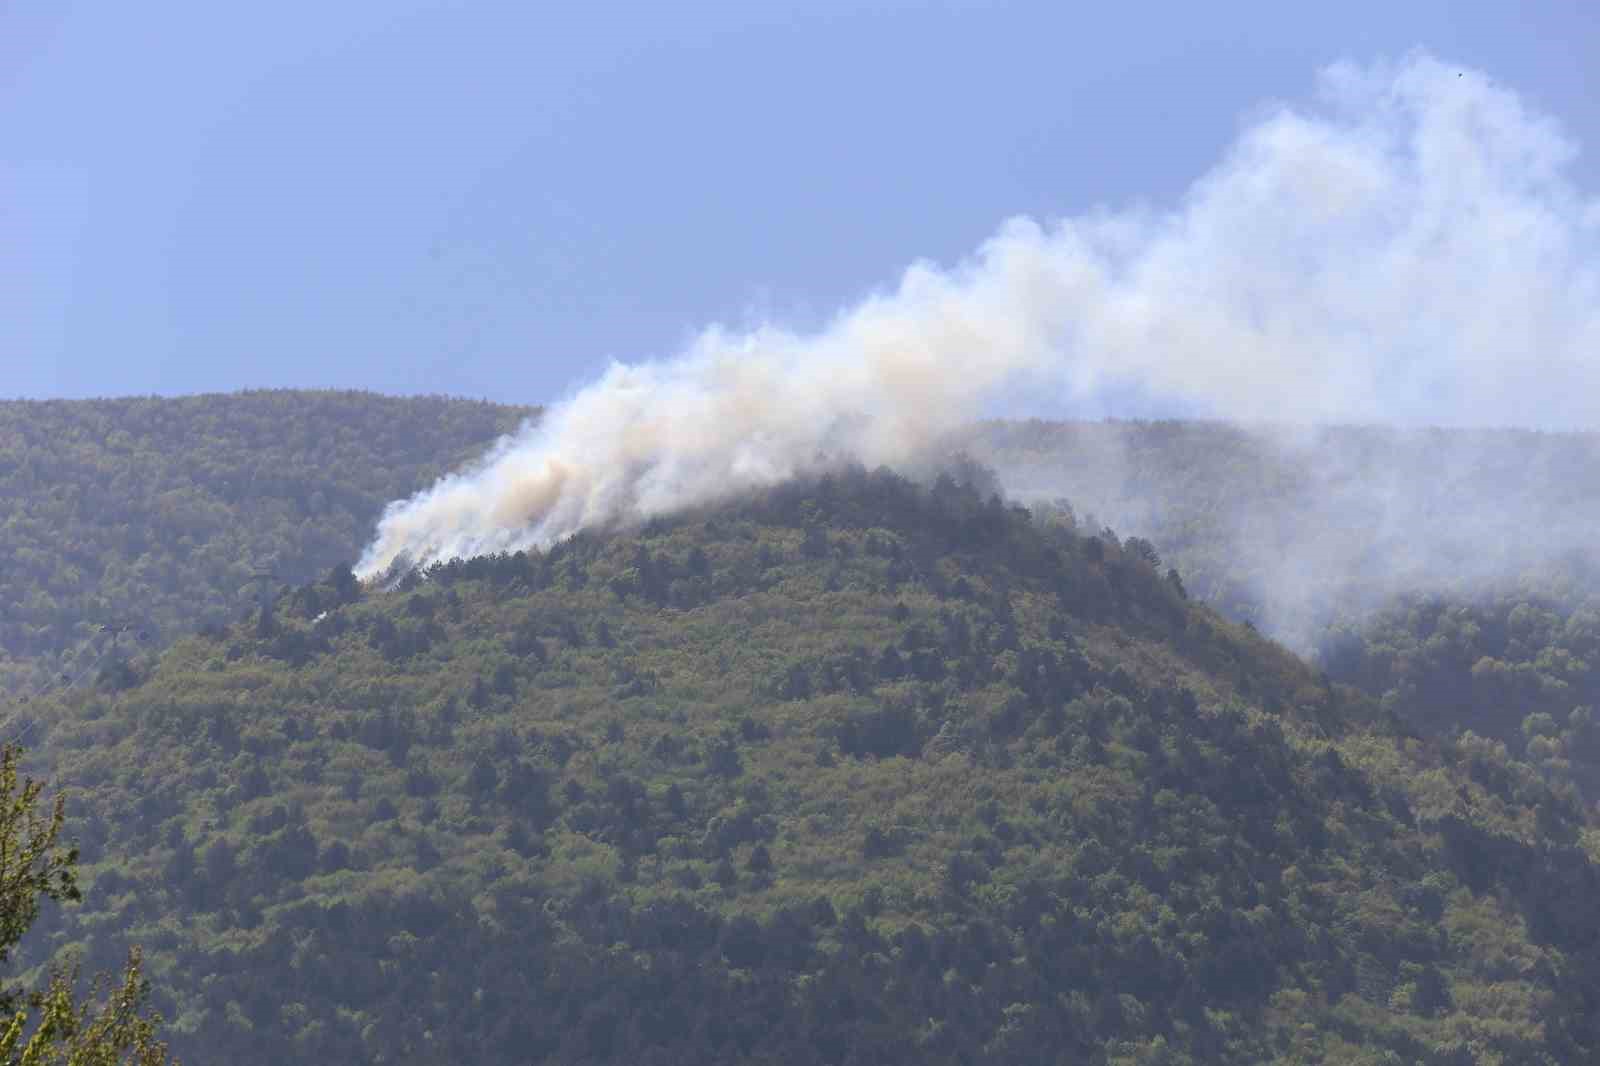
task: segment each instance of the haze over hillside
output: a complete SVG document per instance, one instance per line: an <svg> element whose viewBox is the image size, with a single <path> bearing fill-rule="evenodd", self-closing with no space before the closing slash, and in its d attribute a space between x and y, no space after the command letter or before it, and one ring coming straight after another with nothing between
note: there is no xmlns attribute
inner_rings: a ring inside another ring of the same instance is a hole
<svg viewBox="0 0 1600 1066"><path fill-rule="evenodd" d="M1363 617L1405 595L1439 595L1470 602L1521 580L1539 583L1547 592L1595 592L1600 563L1594 530L1600 527L1600 496L1589 489L1600 467L1600 433L1493 429L1121 421L1064 423L988 422L959 438L973 455L995 467L1012 498L1033 504L1061 497L1100 524L1151 539L1182 572L1191 591L1234 617L1249 619L1303 653L1315 652L1331 626Z"/></svg>
<svg viewBox="0 0 1600 1066"><path fill-rule="evenodd" d="M1064 507L1092 530L1103 526L1149 539L1166 563L1176 567L1190 593L1290 646L1337 679L1358 685L1427 736L1474 732L1529 758L1555 780L1577 784L1590 803L1600 800L1600 736L1593 731L1600 700L1600 554L1592 532L1600 526L1600 501L1589 488L1600 475L1600 434L1336 426L1318 430L1192 422L1014 423L984 424L963 439L972 452L995 464L1016 497L1048 512Z"/></svg>

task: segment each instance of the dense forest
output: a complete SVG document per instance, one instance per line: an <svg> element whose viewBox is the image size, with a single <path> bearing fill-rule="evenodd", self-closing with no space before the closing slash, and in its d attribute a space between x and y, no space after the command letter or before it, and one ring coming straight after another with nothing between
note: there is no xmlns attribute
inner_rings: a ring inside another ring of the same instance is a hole
<svg viewBox="0 0 1600 1066"><path fill-rule="evenodd" d="M16 959L21 984L44 987L52 960L112 972L140 945L169 1041L185 1061L627 1062L1558 1063L1599 1056L1600 922L1588 913L1600 856L1600 615L1586 484L1600 459L1595 435L1350 429L1287 434L1203 422L998 423L954 441L1000 472L958 460L937 480L850 469L632 531L587 534L544 552L455 561L379 589L349 571L382 506L476 455L533 411L454 400L279 392L182 399L0 404L0 675L8 693L6 737L26 737L34 769L66 785L83 901L43 911Z"/></svg>
<svg viewBox="0 0 1600 1066"><path fill-rule="evenodd" d="M32 688L47 680L73 679L98 661L103 627L129 628L129 641L156 646L205 622L228 620L250 605L266 572L285 582L301 582L358 553L384 505L468 461L534 411L442 397L396 398L353 392L257 391L233 395L46 402L0 400L0 682Z"/></svg>
<svg viewBox="0 0 1600 1066"><path fill-rule="evenodd" d="M175 1051L192 1061L555 1062L1578 1062L1600 1053L1600 919L1584 903L1599 886L1594 827L1576 799L1502 746L1473 734L1422 736L1387 707L1192 600L1151 542L1082 527L1067 509L1009 507L971 470L922 486L886 472L848 471L623 535L578 537L547 552L458 561L413 576L391 592L360 586L344 567L278 595L256 616L179 639L149 675L117 671L38 710L40 756L76 796L70 812L84 851L84 905L47 915L28 947L35 962L71 949L102 968L142 943Z"/></svg>

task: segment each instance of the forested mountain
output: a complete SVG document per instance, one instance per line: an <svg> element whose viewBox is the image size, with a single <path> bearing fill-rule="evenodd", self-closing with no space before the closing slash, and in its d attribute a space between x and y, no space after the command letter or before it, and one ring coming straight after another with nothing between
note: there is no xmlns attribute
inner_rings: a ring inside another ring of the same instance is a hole
<svg viewBox="0 0 1600 1066"><path fill-rule="evenodd" d="M125 625L153 646L203 623L235 618L254 598L253 576L269 569L285 581L301 582L358 553L383 506L470 459L533 412L528 409L438 397L396 398L353 392L261 391L230 395L73 401L0 401L0 684L31 689L46 678L75 677L99 657L99 625Z"/></svg>
<svg viewBox="0 0 1600 1066"><path fill-rule="evenodd" d="M1076 1062L1572 1062L1594 1058L1598 927L1581 905L1595 890L1594 801L1600 797L1600 604L1595 597L1595 435L1353 429L1286 434L1207 423L1004 423L980 427L962 443L997 466L1032 515L991 497L992 477L972 467L931 487L855 470L622 535L586 536L542 554L455 562L382 593L347 572L384 504L470 459L531 411L463 401L277 392L182 399L0 404L0 676L9 671L8 735L28 734L38 764L74 789L70 815L84 847L86 904L47 915L26 947L29 965L77 952L91 969L111 969L139 942L186 1061ZM1203 601L1309 654L1312 666L1205 608ZM75 683L22 707L16 697L63 673ZM272 609L242 619L266 574Z"/></svg>
<svg viewBox="0 0 1600 1066"><path fill-rule="evenodd" d="M1359 684L1423 731L1472 728L1600 799L1600 758L1588 723L1600 700L1600 649L1595 635L1600 579L1591 530L1600 525L1600 499L1583 490L1600 466L1600 434L1355 428L1286 433L1203 422L990 422L960 442L998 467L1015 499L1070 498L1087 527L1106 523L1146 539L1181 573L1190 594L1304 652L1337 679ZM534 410L435 397L394 398L362 393L267 391L221 396L0 404L0 680L14 693L85 683L135 648L147 656L181 633L239 617L267 583L301 583L358 554L383 506L475 456Z"/></svg>
<svg viewBox="0 0 1600 1066"><path fill-rule="evenodd" d="M77 946L92 966L115 965L128 941L142 942L175 1047L189 1062L1026 1063L1569 1063L1600 1056L1600 927L1596 833L1580 803L1503 747L1474 737L1417 736L1386 708L1192 600L1149 542L1079 527L1066 509L1008 507L969 477L923 485L857 469L619 535L587 535L542 553L451 562L384 592L358 585L345 568L281 594L258 617L179 640L148 676L118 672L34 709L39 757L72 790L88 898L39 927L31 960Z"/></svg>

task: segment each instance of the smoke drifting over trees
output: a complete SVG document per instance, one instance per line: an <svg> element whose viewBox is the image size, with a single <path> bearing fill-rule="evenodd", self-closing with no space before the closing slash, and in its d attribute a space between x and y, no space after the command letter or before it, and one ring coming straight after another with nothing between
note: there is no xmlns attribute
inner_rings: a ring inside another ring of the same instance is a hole
<svg viewBox="0 0 1600 1066"><path fill-rule="evenodd" d="M501 443L485 460L388 509L359 569L369 576L404 558L416 563L549 543L580 529L628 523L716 499L848 456L871 465L905 463L937 444L1020 381L1034 394L1089 409L1109 391L1131 388L1212 417L1311 424L1335 422L1576 427L1600 422L1600 208L1564 176L1576 149L1555 123L1485 76L1418 54L1396 65L1335 65L1322 72L1316 108L1276 107L1251 124L1172 210L1105 210L1049 223L1012 219L967 262L950 269L916 263L892 290L871 296L813 335L771 325L743 333L711 327L675 359L611 367L602 377Z"/></svg>
<svg viewBox="0 0 1600 1066"><path fill-rule="evenodd" d="M1181 572L1189 591L1235 617L1248 618L1303 653L1317 652L1332 625L1361 618L1402 595L1442 595L1460 601L1503 592L1508 584L1563 596L1600 585L1593 531L1600 522L1600 502L1587 487L1600 460L1600 433L1353 426L1290 430L1263 424L1242 426L1211 422L1009 422L980 425L960 441L978 459L1006 472L1008 491L1025 504L1067 499L1084 525L1150 538Z"/></svg>

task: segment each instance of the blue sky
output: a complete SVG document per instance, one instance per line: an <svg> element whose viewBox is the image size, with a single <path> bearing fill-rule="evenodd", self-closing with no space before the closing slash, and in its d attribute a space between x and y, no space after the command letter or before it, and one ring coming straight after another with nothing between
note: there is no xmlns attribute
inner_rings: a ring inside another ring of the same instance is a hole
<svg viewBox="0 0 1600 1066"><path fill-rule="evenodd" d="M451 393L526 403L557 400L616 360L671 356L708 322L816 325L921 258L956 261L1016 213L1045 219L1131 205L1174 206L1251 120L1275 102L1308 99L1326 63L1399 58L1418 46L1514 89L1531 109L1555 117L1584 149L1569 174L1587 196L1600 188L1600 9L1589 3L1103 4L945 4L779 3L584 4L372 2L250 4L9 2L0 14L0 396L72 397L298 386Z"/></svg>

